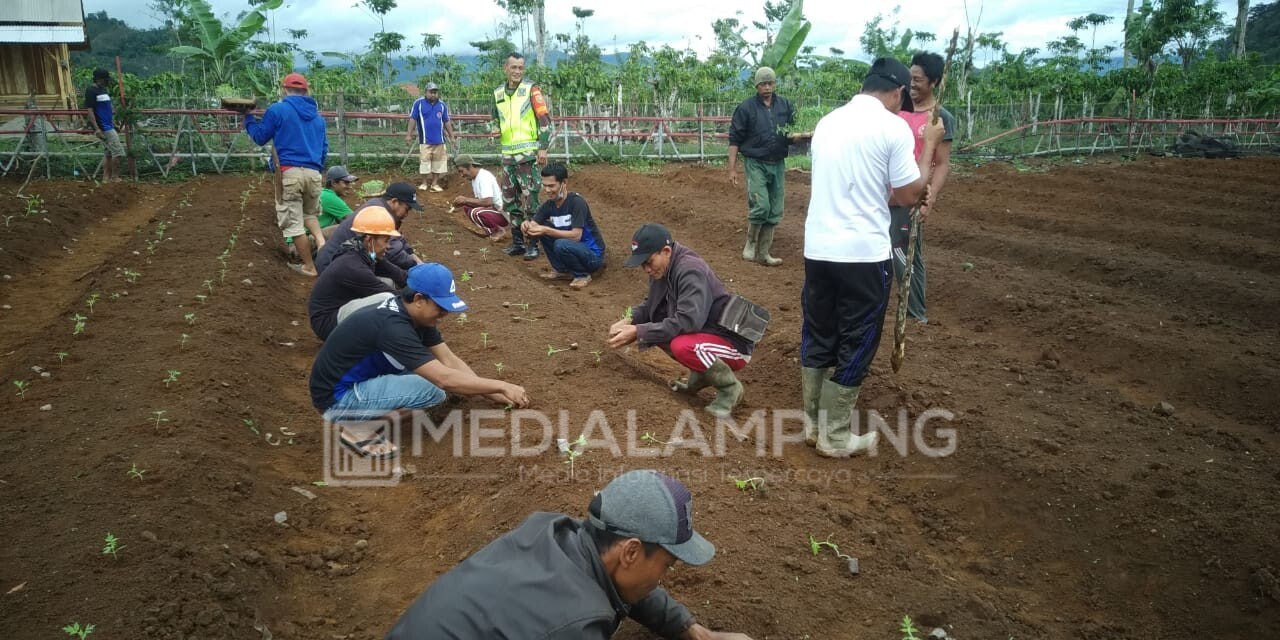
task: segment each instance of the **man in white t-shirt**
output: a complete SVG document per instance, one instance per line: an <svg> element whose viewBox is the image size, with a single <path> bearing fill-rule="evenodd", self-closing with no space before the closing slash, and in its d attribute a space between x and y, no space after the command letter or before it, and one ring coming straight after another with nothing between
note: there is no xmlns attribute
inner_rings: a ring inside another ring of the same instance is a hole
<svg viewBox="0 0 1280 640"><path fill-rule="evenodd" d="M457 196L452 201L454 205L462 207L468 220L474 225L473 231L497 243L506 237L506 229L510 223L508 215L505 211L503 192L496 177L489 171L477 166L471 155L461 153L455 160L456 168L459 175L470 180L474 197Z"/></svg>
<svg viewBox="0 0 1280 640"><path fill-rule="evenodd" d="M802 296L803 319L801 349L803 401L806 414L806 442L824 457L843 457L865 451L876 444L877 432L856 436L851 433L851 419L862 384L879 345L893 275L889 205L912 205L928 193L914 154L914 137L908 125L896 113L910 109L910 71L899 60L881 57L874 62L858 96L821 119L813 135L811 193L805 231L805 281ZM926 127L923 158L930 158L943 133L942 125Z"/></svg>

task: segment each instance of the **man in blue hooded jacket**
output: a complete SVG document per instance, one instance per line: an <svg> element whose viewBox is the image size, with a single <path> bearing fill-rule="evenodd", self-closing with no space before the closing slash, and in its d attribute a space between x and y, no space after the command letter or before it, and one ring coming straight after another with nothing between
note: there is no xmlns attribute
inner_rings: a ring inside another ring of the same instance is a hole
<svg viewBox="0 0 1280 640"><path fill-rule="evenodd" d="M305 76L290 72L282 81L284 97L266 110L260 123L251 112L245 114L245 130L256 145L264 145L269 141L274 144L279 159L280 185L276 207L278 225L286 238L291 238L303 263L299 270L306 275L317 276L307 230L315 240L317 250L326 243L317 217L321 211L320 198L323 185L322 174L328 149L325 125L314 99L308 95L309 85Z"/></svg>

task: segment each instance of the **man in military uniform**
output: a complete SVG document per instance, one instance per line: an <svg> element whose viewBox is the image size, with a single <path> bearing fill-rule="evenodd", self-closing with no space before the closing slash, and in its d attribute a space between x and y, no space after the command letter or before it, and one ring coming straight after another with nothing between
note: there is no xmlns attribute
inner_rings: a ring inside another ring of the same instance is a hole
<svg viewBox="0 0 1280 640"><path fill-rule="evenodd" d="M498 122L501 147L501 163L511 185L511 191L505 194L512 225L512 244L505 250L508 256L522 255L526 261L539 258L538 242L526 242L519 226L539 208L538 195L542 183L534 164L545 165L551 132L551 123L548 105L539 87L524 79L525 61L522 55L513 52L508 56L505 67L507 83L495 89L493 116Z"/></svg>

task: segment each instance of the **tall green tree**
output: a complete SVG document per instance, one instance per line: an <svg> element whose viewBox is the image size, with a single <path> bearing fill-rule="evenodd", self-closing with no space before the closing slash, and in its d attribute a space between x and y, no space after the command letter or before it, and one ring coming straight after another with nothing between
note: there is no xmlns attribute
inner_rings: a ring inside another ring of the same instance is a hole
<svg viewBox="0 0 1280 640"><path fill-rule="evenodd" d="M195 40L193 45L180 45L169 49L170 55L199 63L215 85L246 86L252 87L262 94L263 79L253 74L253 65L257 59L252 49L247 46L267 20L263 11L279 8L284 0L265 0L260 8L249 11L233 26L226 26L216 17L206 0L185 0L188 12L187 18L193 23Z"/></svg>

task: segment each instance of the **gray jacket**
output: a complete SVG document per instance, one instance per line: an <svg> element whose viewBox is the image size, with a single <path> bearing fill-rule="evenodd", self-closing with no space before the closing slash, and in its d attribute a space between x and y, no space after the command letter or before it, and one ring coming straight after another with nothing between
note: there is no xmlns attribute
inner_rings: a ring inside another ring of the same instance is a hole
<svg viewBox="0 0 1280 640"><path fill-rule="evenodd" d="M601 562L600 555L582 521L557 513L534 513L513 531L505 534L441 576L405 611L385 640L417 640L499 638L510 640L591 639L609 639L627 616L664 638L678 638L693 621L692 614L660 587L639 603L629 606L620 599Z"/></svg>
<svg viewBox="0 0 1280 640"><path fill-rule="evenodd" d="M674 243L668 270L661 279L651 279L648 297L632 310L632 322L637 328L637 341L640 348L665 345L679 335L694 333L711 333L726 338L744 355L752 354L753 344L718 325L720 315L731 296L724 284L697 253L678 243Z"/></svg>

